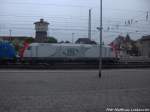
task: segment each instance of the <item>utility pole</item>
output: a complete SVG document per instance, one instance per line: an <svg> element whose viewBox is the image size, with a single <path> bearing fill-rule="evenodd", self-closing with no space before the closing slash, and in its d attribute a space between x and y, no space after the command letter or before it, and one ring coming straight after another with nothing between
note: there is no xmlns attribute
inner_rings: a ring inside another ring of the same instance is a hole
<svg viewBox="0 0 150 112"><path fill-rule="evenodd" d="M91 41L91 9L89 9L89 15L88 28L88 37Z"/></svg>
<svg viewBox="0 0 150 112"><path fill-rule="evenodd" d="M10 41L12 41L12 35L11 37L12 33L12 30L10 28L9 31Z"/></svg>
<svg viewBox="0 0 150 112"><path fill-rule="evenodd" d="M146 21L148 21L149 17L149 12L147 11L146 17Z"/></svg>
<svg viewBox="0 0 150 112"><path fill-rule="evenodd" d="M102 32L103 28L102 19L102 13L103 15L102 11L102 7L103 9L102 4L102 0L100 0L100 28L99 26L100 34L100 40L99 53L99 78L101 78L102 74Z"/></svg>
<svg viewBox="0 0 150 112"><path fill-rule="evenodd" d="M72 33L72 45L74 42L74 34L76 33Z"/></svg>
<svg viewBox="0 0 150 112"><path fill-rule="evenodd" d="M9 34L11 38L11 36L12 30L10 29L9 28Z"/></svg>

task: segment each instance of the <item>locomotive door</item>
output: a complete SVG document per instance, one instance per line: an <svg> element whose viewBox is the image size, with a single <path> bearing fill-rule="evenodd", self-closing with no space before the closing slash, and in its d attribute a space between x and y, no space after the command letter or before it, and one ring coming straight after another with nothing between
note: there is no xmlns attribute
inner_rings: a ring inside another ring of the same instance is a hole
<svg viewBox="0 0 150 112"><path fill-rule="evenodd" d="M31 57L38 57L38 46L33 46L31 52Z"/></svg>

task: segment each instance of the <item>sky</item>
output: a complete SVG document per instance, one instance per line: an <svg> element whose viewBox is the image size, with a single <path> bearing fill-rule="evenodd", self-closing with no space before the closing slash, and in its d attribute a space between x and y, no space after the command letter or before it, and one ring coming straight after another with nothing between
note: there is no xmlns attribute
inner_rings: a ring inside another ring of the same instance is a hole
<svg viewBox="0 0 150 112"><path fill-rule="evenodd" d="M44 18L44 20L50 23L48 33L49 36L53 36L59 40L57 41L65 41L67 40L72 41L72 33L74 33L73 39L74 41L80 38L87 38L88 32L88 10L92 8L92 40L99 42L99 32L96 28L100 25L100 0L0 0L0 35L10 35L10 31L12 36L30 36L35 37L34 22L39 21L39 19ZM108 44L112 41L119 35L123 35L130 34L131 38L135 40L140 38L144 35L150 35L150 0L103 0L103 41ZM128 24L128 20L132 20L132 24ZM149 14L146 21L147 11Z"/></svg>

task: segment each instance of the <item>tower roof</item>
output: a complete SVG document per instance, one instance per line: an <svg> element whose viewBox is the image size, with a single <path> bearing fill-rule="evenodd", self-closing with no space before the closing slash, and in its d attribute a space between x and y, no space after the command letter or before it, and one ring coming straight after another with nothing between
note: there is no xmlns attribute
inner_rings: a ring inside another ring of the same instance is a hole
<svg viewBox="0 0 150 112"><path fill-rule="evenodd" d="M44 19L39 19L41 20L34 23L35 24L36 24L40 23L49 24L46 20L45 22Z"/></svg>

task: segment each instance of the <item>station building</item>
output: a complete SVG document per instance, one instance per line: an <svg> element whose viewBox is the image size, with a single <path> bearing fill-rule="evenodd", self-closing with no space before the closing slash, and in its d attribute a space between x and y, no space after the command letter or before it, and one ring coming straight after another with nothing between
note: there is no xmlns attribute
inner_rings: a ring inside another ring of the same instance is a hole
<svg viewBox="0 0 150 112"><path fill-rule="evenodd" d="M140 39L140 43L141 45L139 49L141 53L141 56L148 57L150 58L150 35L146 36L144 36Z"/></svg>

